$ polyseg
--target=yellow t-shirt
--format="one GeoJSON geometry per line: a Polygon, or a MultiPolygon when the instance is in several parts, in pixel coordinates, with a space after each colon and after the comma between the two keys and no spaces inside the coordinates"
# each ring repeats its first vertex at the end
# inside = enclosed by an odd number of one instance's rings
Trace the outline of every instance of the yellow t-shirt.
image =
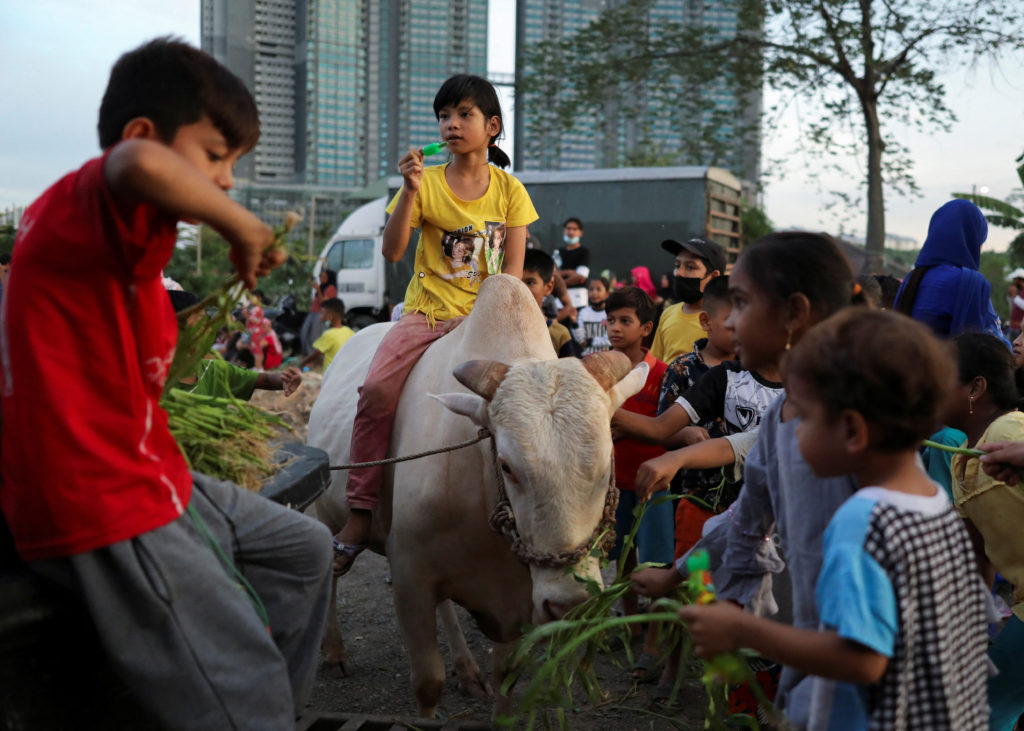
{"type": "Polygon", "coordinates": [[[346,326],[329,328],[313,343],[313,347],[324,354],[324,371],[329,367],[333,359],[343,345],[355,333],[352,329],[346,326]]]}
{"type": "MultiPolygon", "coordinates": [[[[422,229],[416,251],[414,272],[405,295],[404,314],[416,311],[424,313],[431,322],[469,314],[483,279],[490,274],[501,273],[506,229],[527,225],[539,218],[523,185],[510,174],[490,165],[490,182],[485,195],[473,201],[462,201],[452,192],[444,176],[447,165],[425,167],[419,190],[413,204],[410,227],[422,229]]],[[[401,191],[388,204],[387,212],[392,214],[401,191]]]]}
{"type": "MultiPolygon", "coordinates": [[[[1013,612],[1018,619],[1024,620],[1024,499],[1024,485],[1008,486],[985,473],[978,459],[953,454],[951,465],[953,494],[957,509],[961,515],[971,520],[982,536],[986,555],[1001,575],[1015,587],[1013,612]]],[[[995,420],[984,433],[975,447],[987,443],[1024,441],[1024,414],[1016,410],[995,420]]]]}
{"type": "Polygon", "coordinates": [[[671,363],[677,356],[692,352],[694,344],[697,340],[706,337],[705,331],[701,328],[699,320],[699,313],[689,314],[683,312],[683,302],[664,309],[650,351],[653,356],[665,363],[671,363]]]}

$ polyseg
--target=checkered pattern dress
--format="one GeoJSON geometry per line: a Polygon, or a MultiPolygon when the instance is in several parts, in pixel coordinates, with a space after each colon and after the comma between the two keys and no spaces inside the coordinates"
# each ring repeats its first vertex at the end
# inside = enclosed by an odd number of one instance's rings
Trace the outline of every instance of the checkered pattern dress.
{"type": "Polygon", "coordinates": [[[986,697],[987,659],[986,591],[977,573],[972,545],[962,522],[952,509],[931,517],[880,502],[873,509],[864,548],[889,576],[898,605],[900,623],[893,654],[882,680],[869,688],[870,729],[954,729],[959,731],[988,729],[988,709],[986,697]]]}

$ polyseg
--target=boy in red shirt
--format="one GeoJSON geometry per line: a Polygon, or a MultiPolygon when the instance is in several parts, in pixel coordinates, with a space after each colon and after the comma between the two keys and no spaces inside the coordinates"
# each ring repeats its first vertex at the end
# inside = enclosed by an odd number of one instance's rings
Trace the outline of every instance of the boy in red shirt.
{"type": "Polygon", "coordinates": [[[247,287],[281,263],[281,255],[263,252],[274,239],[268,226],[228,197],[234,162],[255,145],[260,131],[255,103],[241,81],[206,54],[178,41],[160,38],[122,56],[115,65],[100,108],[99,135],[104,154],[57,182],[24,212],[13,251],[14,268],[0,310],[0,390],[3,416],[0,505],[21,556],[35,570],[80,594],[115,669],[164,729],[285,728],[292,726],[313,678],[329,592],[330,534],[321,524],[234,486],[190,473],[158,404],[177,341],[176,319],[160,275],[174,248],[178,219],[205,221],[231,242],[231,259],[247,287]],[[212,534],[262,598],[260,617],[204,541],[212,534]]]}
{"type": "MultiPolygon", "coordinates": [[[[616,546],[611,555],[624,563],[622,575],[628,575],[639,562],[671,563],[674,558],[674,510],[671,502],[652,500],[636,533],[636,554],[620,555],[624,538],[633,527],[633,512],[639,503],[635,489],[635,481],[639,465],[666,452],[662,446],[621,437],[614,442],[615,476],[620,493],[616,516],[616,546]]],[[[607,333],[612,348],[629,356],[633,367],[642,362],[648,363],[649,373],[643,389],[625,402],[620,409],[652,417],[656,415],[662,378],[667,366],[642,346],[643,341],[652,331],[657,308],[651,297],[637,287],[629,286],[615,291],[606,299],[607,333]]],[[[636,660],[633,676],[637,681],[656,680],[655,667],[658,661],[656,637],[656,628],[652,623],[647,634],[642,653],[636,660]]],[[[636,594],[628,594],[623,601],[626,614],[635,614],[637,610],[636,594]]],[[[663,491],[651,496],[658,499],[663,491]]]]}

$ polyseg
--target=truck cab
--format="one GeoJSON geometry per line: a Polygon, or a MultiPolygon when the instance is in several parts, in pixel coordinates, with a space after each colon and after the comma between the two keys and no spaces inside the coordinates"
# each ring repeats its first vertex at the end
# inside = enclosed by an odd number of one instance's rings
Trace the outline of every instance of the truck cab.
{"type": "Polygon", "coordinates": [[[346,218],[323,248],[313,270],[313,279],[318,280],[321,269],[325,268],[337,272],[336,287],[338,296],[345,303],[347,320],[354,330],[389,318],[391,302],[397,300],[386,284],[389,265],[380,254],[382,247],[382,236],[385,220],[386,197],[380,197],[361,206],[346,218]]]}

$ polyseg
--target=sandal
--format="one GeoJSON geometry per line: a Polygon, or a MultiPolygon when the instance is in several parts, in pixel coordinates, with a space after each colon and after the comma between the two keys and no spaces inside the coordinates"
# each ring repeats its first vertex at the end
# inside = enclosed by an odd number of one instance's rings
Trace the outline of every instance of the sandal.
{"type": "Polygon", "coordinates": [[[682,694],[682,686],[676,688],[676,673],[668,673],[670,666],[666,665],[652,694],[649,709],[658,712],[664,712],[676,709],[681,706],[680,698],[682,694]]]}
{"type": "Polygon", "coordinates": [[[658,679],[660,674],[659,669],[661,662],[661,657],[643,651],[637,658],[634,664],[632,675],[632,679],[638,683],[651,683],[658,679]]]}
{"type": "Polygon", "coordinates": [[[333,542],[333,549],[335,557],[333,573],[337,577],[345,576],[351,568],[357,556],[365,550],[369,545],[363,544],[354,545],[342,543],[335,538],[333,542]]]}

